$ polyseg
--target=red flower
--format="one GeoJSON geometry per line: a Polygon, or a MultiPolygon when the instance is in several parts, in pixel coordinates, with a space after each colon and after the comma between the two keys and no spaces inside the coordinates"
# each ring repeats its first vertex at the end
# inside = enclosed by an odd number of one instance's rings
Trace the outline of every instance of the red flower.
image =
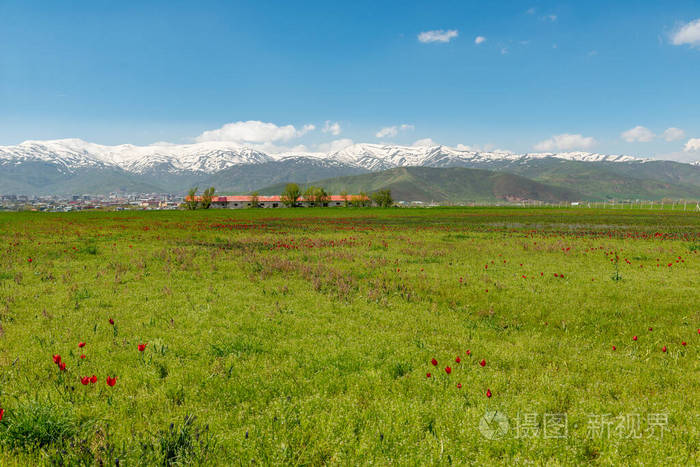
{"type": "Polygon", "coordinates": [[[438,364],[437,360],[434,357],[431,361],[431,362],[433,366],[437,366],[438,364]]]}
{"type": "Polygon", "coordinates": [[[91,378],[90,377],[90,382],[94,384],[95,383],[97,382],[97,378],[96,375],[93,374],[91,378]]]}
{"type": "Polygon", "coordinates": [[[466,355],[470,356],[471,355],[471,351],[469,350],[467,350],[466,353],[466,355]]]}
{"type": "Polygon", "coordinates": [[[108,386],[113,387],[116,383],[117,377],[110,377],[108,376],[106,381],[108,386]]]}
{"type": "Polygon", "coordinates": [[[457,383],[457,388],[459,389],[463,388],[462,387],[461,383],[457,383]]]}
{"type": "Polygon", "coordinates": [[[58,365],[58,366],[61,371],[65,371],[66,370],[66,366],[65,362],[60,362],[58,365]]]}
{"type": "Polygon", "coordinates": [[[486,395],[489,398],[491,398],[492,394],[489,388],[488,390],[487,388],[486,395]]]}
{"type": "Polygon", "coordinates": [[[114,320],[111,318],[109,318],[109,323],[112,325],[114,325],[114,320]]]}
{"type": "Polygon", "coordinates": [[[452,370],[451,367],[447,366],[446,368],[445,366],[445,371],[448,375],[450,374],[452,370]]]}
{"type": "Polygon", "coordinates": [[[612,347],[613,352],[614,351],[616,350],[616,346],[614,344],[612,347]]]}
{"type": "Polygon", "coordinates": [[[86,376],[81,378],[81,384],[86,385],[90,382],[90,377],[86,376]]]}
{"type": "Polygon", "coordinates": [[[142,352],[146,349],[147,344],[138,344],[138,349],[141,353],[142,352]]]}
{"type": "Polygon", "coordinates": [[[687,345],[685,341],[682,341],[681,345],[682,343],[682,346],[686,346],[687,345]]]}
{"type": "Polygon", "coordinates": [[[85,342],[79,342],[78,346],[79,348],[83,348],[86,345],[85,342]]]}
{"type": "Polygon", "coordinates": [[[28,258],[28,262],[31,263],[32,262],[32,258],[28,258]]]}
{"type": "Polygon", "coordinates": [[[634,336],[633,337],[633,341],[637,341],[637,339],[638,339],[636,335],[634,336]]]}
{"type": "Polygon", "coordinates": [[[650,328],[648,329],[650,332],[654,330],[653,329],[652,327],[648,327],[650,328]]]}
{"type": "Polygon", "coordinates": [[[57,354],[53,355],[53,360],[56,365],[60,364],[61,360],[61,356],[57,354]]]}
{"type": "Polygon", "coordinates": [[[485,359],[482,359],[482,362],[481,360],[480,364],[483,368],[486,364],[486,363],[485,359]]]}
{"type": "Polygon", "coordinates": [[[460,357],[458,355],[455,360],[456,363],[460,363],[461,361],[460,357]]]}
{"type": "Polygon", "coordinates": [[[431,377],[431,373],[429,372],[427,373],[426,374],[426,378],[430,378],[431,377]]]}
{"type": "Polygon", "coordinates": [[[665,346],[662,347],[662,352],[666,353],[665,352],[667,351],[667,347],[665,346]]]}
{"type": "Polygon", "coordinates": [[[80,356],[81,359],[85,359],[86,357],[86,355],[82,354],[80,356]]]}
{"type": "Polygon", "coordinates": [[[1,408],[0,409],[0,421],[2,420],[5,410],[1,408]]]}

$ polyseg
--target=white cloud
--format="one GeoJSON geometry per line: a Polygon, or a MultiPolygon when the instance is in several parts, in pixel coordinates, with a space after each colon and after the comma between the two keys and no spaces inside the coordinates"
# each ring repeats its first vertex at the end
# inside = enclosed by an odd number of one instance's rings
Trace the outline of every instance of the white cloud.
{"type": "Polygon", "coordinates": [[[544,16],[540,19],[547,21],[554,22],[557,20],[557,15],[553,14],[549,14],[549,15],[544,16]]]}
{"type": "Polygon", "coordinates": [[[445,43],[449,42],[454,38],[458,37],[458,30],[434,30],[430,31],[426,31],[422,32],[418,35],[418,40],[423,43],[440,42],[445,43]]]}
{"type": "Polygon", "coordinates": [[[430,138],[424,138],[416,141],[411,145],[414,147],[435,146],[439,144],[430,138]]]}
{"type": "Polygon", "coordinates": [[[645,127],[641,126],[637,126],[622,133],[621,134],[622,139],[628,142],[648,142],[652,141],[655,135],[652,131],[645,127]]]}
{"type": "Polygon", "coordinates": [[[229,141],[243,144],[248,143],[270,143],[276,141],[287,141],[302,136],[308,132],[315,129],[314,125],[308,124],[299,129],[292,125],[278,126],[273,123],[257,121],[237,121],[239,122],[229,123],[224,125],[218,129],[205,131],[195,139],[198,142],[213,141],[229,141]]]}
{"type": "Polygon", "coordinates": [[[508,54],[509,50],[507,47],[503,47],[501,50],[501,54],[504,55],[508,54]]]}
{"type": "Polygon", "coordinates": [[[672,36],[671,40],[674,45],[683,45],[700,46],[700,18],[695,20],[681,26],[672,36]]]}
{"type": "Polygon", "coordinates": [[[685,136],[685,132],[681,129],[673,127],[670,127],[665,130],[663,134],[664,139],[669,142],[683,138],[685,136]]]}
{"type": "Polygon", "coordinates": [[[585,137],[580,134],[560,134],[538,143],[533,147],[537,150],[543,151],[564,150],[587,149],[596,144],[596,140],[592,137],[585,137]]]}
{"type": "Polygon", "coordinates": [[[477,36],[474,41],[475,44],[478,45],[486,41],[486,38],[483,36],[477,36]]]}
{"type": "Polygon", "coordinates": [[[401,131],[413,130],[414,126],[410,124],[404,124],[397,126],[393,126],[381,128],[375,135],[377,138],[394,137],[401,131]]]}
{"type": "Polygon", "coordinates": [[[339,123],[335,122],[331,123],[330,121],[326,121],[323,129],[321,130],[325,133],[330,133],[335,136],[339,135],[341,132],[341,128],[339,123]]]}
{"type": "Polygon", "coordinates": [[[534,14],[536,10],[534,9],[536,8],[533,7],[529,8],[526,12],[526,14],[530,14],[530,15],[534,14]]]}
{"type": "Polygon", "coordinates": [[[700,152],[700,138],[690,138],[686,143],[684,147],[684,151],[687,152],[700,152]]]}
{"type": "Polygon", "coordinates": [[[330,152],[330,153],[339,151],[354,144],[353,140],[348,138],[343,138],[326,143],[322,143],[317,146],[317,149],[322,152],[330,152]]]}

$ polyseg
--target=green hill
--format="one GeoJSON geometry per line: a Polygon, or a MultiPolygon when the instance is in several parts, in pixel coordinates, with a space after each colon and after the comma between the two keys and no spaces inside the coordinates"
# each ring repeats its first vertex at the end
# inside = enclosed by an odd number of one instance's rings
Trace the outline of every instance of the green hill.
{"type": "MultiPolygon", "coordinates": [[[[530,200],[551,201],[567,201],[584,199],[581,194],[567,188],[554,186],[534,181],[519,175],[478,169],[457,168],[402,167],[379,172],[325,179],[309,184],[323,187],[332,193],[337,194],[344,190],[349,193],[372,192],[382,189],[390,189],[395,200],[400,201],[445,202],[495,201],[507,200],[512,201],[530,200]]],[[[261,195],[276,195],[283,192],[285,184],[278,184],[258,190],[261,195]]]]}

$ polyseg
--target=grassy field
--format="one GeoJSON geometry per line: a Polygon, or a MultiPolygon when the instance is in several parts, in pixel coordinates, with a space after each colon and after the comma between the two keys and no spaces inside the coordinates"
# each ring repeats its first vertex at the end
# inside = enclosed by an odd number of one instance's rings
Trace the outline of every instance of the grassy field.
{"type": "Polygon", "coordinates": [[[691,212],[540,209],[329,209],[84,213],[62,214],[0,213],[0,390],[0,465],[47,463],[125,465],[178,464],[524,464],[528,462],[558,464],[691,465],[700,461],[700,214],[691,212]]]}

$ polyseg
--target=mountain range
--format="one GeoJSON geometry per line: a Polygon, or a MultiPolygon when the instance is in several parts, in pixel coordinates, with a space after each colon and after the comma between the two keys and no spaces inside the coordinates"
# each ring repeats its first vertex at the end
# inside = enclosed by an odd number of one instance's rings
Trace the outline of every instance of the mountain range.
{"type": "Polygon", "coordinates": [[[102,194],[116,191],[137,192],[183,192],[193,186],[215,186],[219,192],[242,193],[288,182],[308,183],[332,178],[374,173],[405,167],[454,168],[458,167],[509,173],[534,182],[564,189],[567,197],[574,194],[582,199],[627,198],[656,199],[663,197],[686,198],[700,198],[700,164],[635,158],[630,156],[577,152],[516,154],[503,151],[473,151],[439,145],[431,146],[403,146],[383,144],[357,144],[330,153],[308,152],[270,154],[248,147],[226,142],[211,142],[181,145],[157,144],[146,146],[123,145],[107,146],[90,143],[77,139],[29,141],[13,146],[0,147],[0,194],[10,193],[36,195],[102,194]]]}

